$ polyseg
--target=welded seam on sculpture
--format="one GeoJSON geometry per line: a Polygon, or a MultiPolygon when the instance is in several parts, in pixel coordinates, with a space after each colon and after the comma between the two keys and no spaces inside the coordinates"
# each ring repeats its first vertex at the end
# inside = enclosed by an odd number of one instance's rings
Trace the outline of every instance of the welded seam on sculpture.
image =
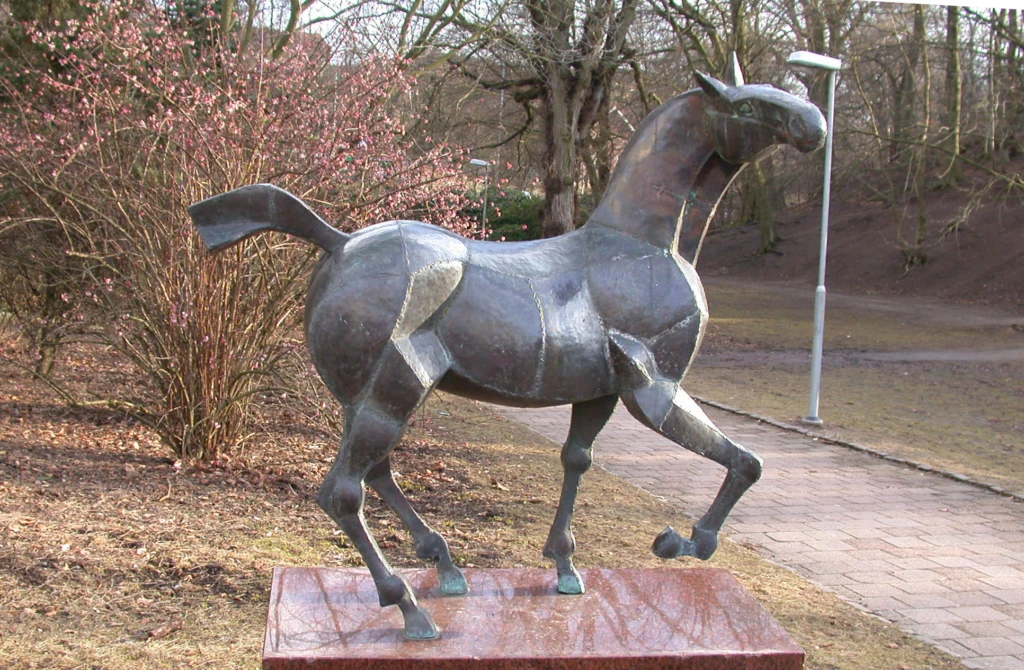
{"type": "Polygon", "coordinates": [[[527,277],[527,282],[539,314],[541,334],[541,348],[539,353],[537,370],[536,370],[531,391],[534,395],[538,395],[543,385],[548,341],[548,331],[543,307],[532,278],[527,277]]]}

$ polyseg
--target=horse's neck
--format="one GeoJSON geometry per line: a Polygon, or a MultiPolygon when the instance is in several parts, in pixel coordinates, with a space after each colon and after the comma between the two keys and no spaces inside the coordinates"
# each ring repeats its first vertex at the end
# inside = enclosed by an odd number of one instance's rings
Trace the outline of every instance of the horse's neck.
{"type": "Polygon", "coordinates": [[[622,153],[605,194],[588,221],[589,225],[598,225],[617,230],[665,250],[675,248],[683,257],[692,262],[696,257],[708,224],[723,193],[741,167],[724,163],[714,151],[704,120],[703,94],[695,90],[672,99],[650,114],[642,123],[622,153]]]}
{"type": "Polygon", "coordinates": [[[716,154],[712,154],[698,172],[680,217],[679,235],[676,252],[683,258],[695,266],[710,223],[725,192],[745,165],[727,163],[716,154]]]}

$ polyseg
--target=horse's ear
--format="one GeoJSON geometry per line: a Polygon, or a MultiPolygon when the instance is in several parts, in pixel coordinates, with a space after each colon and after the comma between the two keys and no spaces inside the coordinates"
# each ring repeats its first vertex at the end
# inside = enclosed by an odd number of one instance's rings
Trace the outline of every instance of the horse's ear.
{"type": "Polygon", "coordinates": [[[724,80],[727,85],[732,87],[736,87],[745,85],[744,77],[735,51],[730,52],[724,80]]]}
{"type": "Polygon", "coordinates": [[[708,75],[703,74],[695,70],[695,76],[699,85],[710,98],[715,99],[724,98],[727,87],[724,83],[708,75]]]}

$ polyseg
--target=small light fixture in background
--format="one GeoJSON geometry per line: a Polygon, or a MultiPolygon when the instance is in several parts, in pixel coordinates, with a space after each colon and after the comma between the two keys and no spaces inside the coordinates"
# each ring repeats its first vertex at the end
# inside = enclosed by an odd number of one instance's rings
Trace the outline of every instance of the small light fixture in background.
{"type": "Polygon", "coordinates": [[[487,225],[487,211],[489,188],[490,167],[492,163],[486,160],[473,158],[469,160],[468,164],[477,167],[481,167],[485,168],[485,177],[484,194],[482,212],[482,227],[484,231],[486,231],[487,225]]]}

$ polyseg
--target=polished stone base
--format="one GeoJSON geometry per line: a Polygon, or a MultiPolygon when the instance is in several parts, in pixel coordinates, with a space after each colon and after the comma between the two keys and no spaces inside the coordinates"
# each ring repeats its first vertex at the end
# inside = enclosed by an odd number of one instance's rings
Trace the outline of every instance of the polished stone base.
{"type": "Polygon", "coordinates": [[[396,607],[380,609],[370,575],[362,569],[279,568],[274,571],[264,649],[263,670],[309,669],[330,670],[421,668],[437,669],[504,668],[597,669],[800,670],[805,654],[771,616],[725,570],[668,568],[619,570],[581,569],[587,592],[576,597],[556,593],[554,569],[465,569],[471,592],[466,596],[440,596],[434,570],[404,570],[419,600],[442,630],[438,640],[413,642],[404,638],[402,616],[396,607]]]}

